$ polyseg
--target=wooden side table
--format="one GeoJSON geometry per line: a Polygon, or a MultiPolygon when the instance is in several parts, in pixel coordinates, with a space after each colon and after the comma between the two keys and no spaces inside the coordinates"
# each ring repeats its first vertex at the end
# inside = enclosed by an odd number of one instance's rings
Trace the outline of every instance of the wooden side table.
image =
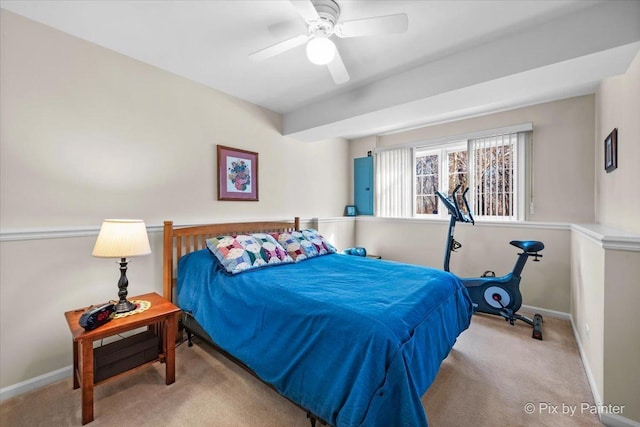
{"type": "Polygon", "coordinates": [[[164,362],[166,367],[165,374],[167,386],[175,382],[175,345],[180,309],[173,304],[156,293],[151,293],[128,298],[132,300],[150,301],[150,307],[142,312],[115,319],[91,331],[86,331],[79,325],[78,320],[86,308],[66,312],[65,316],[73,338],[73,389],[82,388],[82,424],[86,424],[94,420],[93,390],[95,385],[131,372],[156,361],[164,362]],[[94,382],[94,341],[146,326],[161,338],[161,350],[155,359],[99,382],[94,382]]]}

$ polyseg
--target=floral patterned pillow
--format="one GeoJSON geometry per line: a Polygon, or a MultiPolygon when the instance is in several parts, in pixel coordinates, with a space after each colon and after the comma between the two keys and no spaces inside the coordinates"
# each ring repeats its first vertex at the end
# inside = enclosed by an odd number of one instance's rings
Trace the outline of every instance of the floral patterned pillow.
{"type": "Polygon", "coordinates": [[[264,267],[270,265],[276,265],[290,263],[294,261],[285,250],[272,236],[262,233],[257,233],[250,235],[226,236],[218,236],[213,238],[207,239],[206,243],[208,248],[218,260],[228,273],[235,274],[248,270],[264,267]]]}
{"type": "Polygon", "coordinates": [[[273,235],[288,253],[295,262],[298,262],[313,257],[330,253],[335,253],[336,249],[314,230],[308,228],[308,230],[278,233],[273,235]]]}
{"type": "Polygon", "coordinates": [[[323,255],[337,252],[336,248],[332,245],[322,236],[314,229],[306,229],[301,232],[306,240],[312,243],[319,255],[323,255]]]}
{"type": "Polygon", "coordinates": [[[286,232],[280,233],[273,235],[295,262],[298,262],[318,255],[317,251],[311,243],[305,239],[301,232],[297,231],[290,232],[292,233],[286,232]]]}

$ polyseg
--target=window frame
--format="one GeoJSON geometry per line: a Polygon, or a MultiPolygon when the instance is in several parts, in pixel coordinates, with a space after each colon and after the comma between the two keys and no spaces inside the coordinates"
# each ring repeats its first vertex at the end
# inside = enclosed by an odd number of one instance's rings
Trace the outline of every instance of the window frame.
{"type": "MultiPolygon", "coordinates": [[[[413,218],[440,219],[446,219],[450,215],[446,209],[440,209],[442,202],[437,200],[438,214],[417,213],[417,205],[416,201],[418,196],[417,189],[417,158],[421,155],[437,153],[439,158],[438,165],[438,181],[439,191],[448,190],[449,166],[449,153],[463,150],[467,152],[467,181],[470,188],[475,188],[475,158],[472,145],[475,138],[467,138],[462,140],[458,139],[453,139],[447,142],[428,143],[412,147],[412,156],[413,160],[412,171],[412,194],[411,201],[413,218]]],[[[530,161],[526,148],[530,133],[529,131],[506,133],[502,135],[516,134],[516,140],[513,144],[513,160],[514,198],[512,206],[513,213],[510,217],[487,215],[478,215],[473,211],[474,219],[481,221],[490,221],[509,222],[525,220],[527,166],[530,161]]],[[[471,207],[475,206],[475,192],[471,190],[468,194],[468,202],[471,207]]],[[[485,137],[501,136],[496,134],[485,137]]]]}
{"type": "MultiPolygon", "coordinates": [[[[416,201],[418,195],[416,191],[417,173],[416,169],[417,159],[420,154],[426,154],[437,153],[439,157],[438,168],[438,190],[442,192],[442,189],[447,187],[448,179],[448,165],[449,167],[448,154],[451,152],[462,151],[464,150],[469,151],[469,145],[468,140],[461,140],[457,141],[452,141],[448,143],[433,144],[429,145],[414,147],[412,151],[413,160],[412,177],[412,211],[413,217],[420,218],[445,218],[449,214],[443,215],[440,207],[437,214],[419,214],[416,212],[417,208],[416,201]]],[[[442,204],[438,199],[438,208],[442,204]]]]}

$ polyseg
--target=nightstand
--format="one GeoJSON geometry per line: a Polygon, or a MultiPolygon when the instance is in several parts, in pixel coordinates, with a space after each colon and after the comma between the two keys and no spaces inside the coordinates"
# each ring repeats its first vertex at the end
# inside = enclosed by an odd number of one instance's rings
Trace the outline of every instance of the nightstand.
{"type": "Polygon", "coordinates": [[[114,319],[107,323],[91,331],[86,331],[79,325],[78,320],[86,308],[66,312],[65,316],[73,339],[73,389],[82,388],[82,424],[86,424],[94,420],[93,395],[94,385],[113,379],[156,361],[166,363],[165,376],[167,385],[175,383],[175,345],[180,309],[173,304],[156,293],[150,293],[129,298],[131,300],[147,301],[151,304],[148,309],[142,312],[114,319]],[[155,342],[158,347],[154,348],[150,358],[148,352],[142,363],[136,363],[136,354],[129,356],[129,361],[125,360],[126,367],[120,372],[113,374],[108,373],[106,378],[96,378],[95,362],[94,357],[97,351],[107,346],[113,346],[113,354],[126,350],[126,346],[140,345],[141,340],[138,335],[144,339],[148,336],[152,338],[157,337],[155,342]],[[94,349],[93,342],[142,327],[147,327],[146,335],[137,334],[131,337],[94,349]],[[134,362],[130,361],[133,356],[134,362]]]}

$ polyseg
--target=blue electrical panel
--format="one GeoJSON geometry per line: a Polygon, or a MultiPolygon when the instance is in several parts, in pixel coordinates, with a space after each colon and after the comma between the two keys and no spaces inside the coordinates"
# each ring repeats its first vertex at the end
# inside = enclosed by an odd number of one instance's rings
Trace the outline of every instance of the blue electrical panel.
{"type": "Polygon", "coordinates": [[[373,168],[373,156],[358,158],[354,159],[354,200],[356,208],[356,213],[359,215],[373,215],[373,195],[374,191],[373,168]]]}

